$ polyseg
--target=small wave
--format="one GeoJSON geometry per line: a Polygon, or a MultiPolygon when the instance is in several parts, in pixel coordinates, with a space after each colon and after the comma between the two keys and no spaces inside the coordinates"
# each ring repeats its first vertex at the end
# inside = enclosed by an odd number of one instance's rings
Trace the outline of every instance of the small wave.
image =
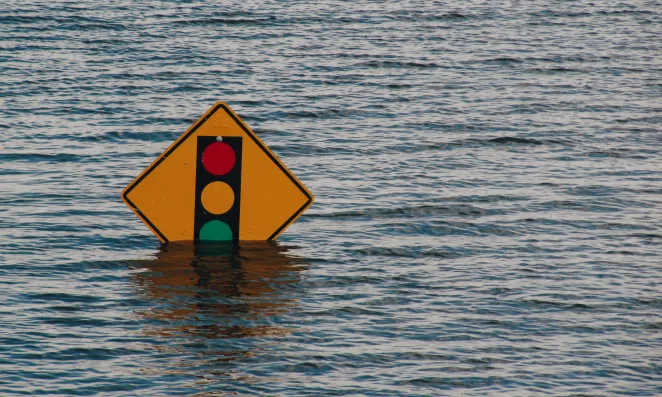
{"type": "Polygon", "coordinates": [[[313,156],[361,155],[370,155],[375,153],[375,151],[368,148],[364,149],[343,147],[328,147],[313,145],[272,145],[268,146],[279,155],[313,156]]]}
{"type": "Polygon", "coordinates": [[[492,209],[485,209],[466,204],[461,204],[457,205],[440,206],[430,205],[424,205],[411,207],[391,208],[376,208],[361,210],[349,211],[345,211],[323,214],[313,214],[307,215],[308,217],[327,218],[386,218],[409,217],[416,217],[428,215],[441,215],[470,216],[475,217],[492,215],[504,213],[504,210],[492,209]]]}
{"type": "Polygon", "coordinates": [[[566,146],[571,145],[571,142],[558,139],[539,139],[515,137],[509,137],[507,136],[488,139],[465,139],[446,142],[418,144],[413,144],[405,145],[401,144],[385,147],[385,151],[393,152],[412,153],[431,150],[452,150],[458,148],[465,148],[489,146],[496,144],[499,145],[528,145],[532,146],[549,145],[562,145],[566,146]]]}
{"type": "Polygon", "coordinates": [[[405,89],[412,88],[415,86],[408,84],[387,84],[386,87],[390,89],[405,89]]]}
{"type": "Polygon", "coordinates": [[[523,303],[534,306],[538,306],[547,307],[557,308],[560,310],[580,310],[595,309],[591,306],[583,303],[577,303],[559,302],[547,300],[535,299],[529,299],[523,301],[523,303]]]}
{"type": "Polygon", "coordinates": [[[121,31],[127,30],[127,28],[124,24],[116,23],[111,23],[103,21],[105,22],[81,23],[64,23],[59,25],[58,29],[62,30],[81,31],[96,31],[100,30],[121,31]]]}
{"type": "Polygon", "coordinates": [[[86,295],[67,293],[63,293],[59,292],[57,293],[34,293],[26,294],[25,298],[31,301],[45,301],[72,302],[85,303],[96,302],[100,302],[104,299],[97,296],[91,295],[86,295]]]}
{"type": "Polygon", "coordinates": [[[393,12],[390,14],[395,16],[397,20],[418,21],[461,21],[470,19],[475,17],[474,15],[462,13],[456,11],[448,12],[449,13],[434,14],[412,11],[403,11],[393,12]]]}
{"type": "MultiPolygon", "coordinates": [[[[517,382],[504,378],[495,376],[483,377],[476,376],[458,377],[440,377],[431,376],[427,377],[419,377],[396,382],[401,385],[408,385],[420,387],[428,387],[447,390],[451,390],[457,388],[463,388],[474,389],[508,385],[514,384],[517,382]]],[[[471,372],[476,370],[472,368],[463,368],[465,369],[456,368],[455,372],[471,372]]],[[[449,368],[444,368],[445,371],[449,371],[449,368]]]]}
{"type": "Polygon", "coordinates": [[[542,16],[559,18],[566,17],[574,18],[581,17],[587,17],[593,15],[589,12],[575,12],[567,11],[563,12],[563,11],[544,10],[533,14],[534,17],[542,16]]]}
{"type": "Polygon", "coordinates": [[[434,257],[437,258],[448,258],[448,259],[461,257],[466,255],[464,253],[438,250],[423,250],[419,248],[413,248],[409,247],[405,248],[395,248],[373,247],[353,250],[354,253],[372,256],[404,257],[409,258],[434,257]]]}
{"type": "Polygon", "coordinates": [[[627,14],[634,15],[651,15],[656,14],[652,11],[646,10],[620,10],[608,11],[600,10],[602,11],[597,11],[597,14],[606,15],[629,15],[627,14]]]}
{"type": "Polygon", "coordinates": [[[60,163],[61,162],[84,162],[84,161],[94,157],[90,155],[83,155],[67,153],[55,153],[51,154],[39,153],[0,153],[0,161],[20,161],[33,162],[37,161],[54,162],[60,163]]]}
{"type": "Polygon", "coordinates": [[[657,153],[647,153],[647,151],[623,149],[609,149],[607,150],[596,150],[588,152],[587,155],[589,157],[608,157],[619,158],[642,159],[646,159],[650,157],[643,154],[648,154],[653,155],[657,153]]]}
{"type": "Polygon", "coordinates": [[[355,65],[356,66],[363,66],[373,68],[412,68],[419,69],[436,68],[440,66],[439,64],[435,63],[413,62],[415,61],[406,62],[400,61],[392,61],[370,60],[372,61],[362,62],[355,65]]]}
{"type": "Polygon", "coordinates": [[[262,18],[213,18],[191,19],[187,19],[171,21],[170,24],[181,25],[261,25],[274,23],[277,19],[273,16],[262,18]]]}
{"type": "Polygon", "coordinates": [[[464,19],[468,19],[472,16],[465,14],[464,14],[457,12],[451,12],[445,14],[430,16],[431,19],[436,20],[451,20],[464,19]]]}
{"type": "Polygon", "coordinates": [[[528,138],[512,137],[496,137],[498,138],[489,139],[488,142],[496,143],[501,144],[518,144],[537,145],[541,145],[545,143],[538,140],[528,138]]]}
{"type": "Polygon", "coordinates": [[[662,330],[662,322],[657,322],[653,323],[649,323],[644,325],[643,328],[647,329],[658,330],[662,330]]]}
{"type": "Polygon", "coordinates": [[[628,123],[632,122],[641,123],[662,124],[662,116],[645,116],[643,117],[637,117],[625,118],[617,119],[614,121],[621,123],[628,123]]]}
{"type": "Polygon", "coordinates": [[[635,233],[630,236],[632,237],[643,238],[658,239],[662,239],[662,234],[642,233],[635,233]]]}
{"type": "Polygon", "coordinates": [[[487,64],[491,63],[506,64],[514,64],[523,63],[524,61],[520,59],[516,58],[504,57],[498,57],[500,58],[489,59],[481,61],[483,63],[487,63],[487,64]]]}
{"type": "Polygon", "coordinates": [[[553,68],[537,68],[531,69],[532,72],[539,73],[547,74],[562,73],[574,73],[581,72],[581,70],[573,68],[555,67],[553,68]]]}
{"type": "Polygon", "coordinates": [[[261,115],[253,115],[250,117],[246,117],[247,120],[258,120],[289,119],[339,119],[350,118],[359,115],[364,115],[370,113],[373,117],[375,116],[374,111],[363,109],[337,107],[323,110],[294,110],[268,113],[261,115]]]}

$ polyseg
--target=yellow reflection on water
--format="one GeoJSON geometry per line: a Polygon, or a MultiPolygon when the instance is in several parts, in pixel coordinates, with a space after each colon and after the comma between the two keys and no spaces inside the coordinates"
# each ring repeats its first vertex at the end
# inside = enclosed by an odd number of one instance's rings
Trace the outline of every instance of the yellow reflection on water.
{"type": "Polygon", "coordinates": [[[265,343],[265,339],[274,339],[291,331],[277,323],[283,314],[296,308],[297,284],[305,267],[300,258],[288,254],[288,248],[276,243],[260,242],[218,245],[165,244],[153,260],[135,261],[131,265],[142,270],[135,273],[133,283],[137,296],[145,302],[145,306],[136,312],[145,322],[143,333],[154,339],[157,350],[180,355],[176,361],[147,371],[154,373],[182,373],[196,367],[197,375],[208,379],[231,375],[226,365],[241,357],[252,357],[265,343]]]}

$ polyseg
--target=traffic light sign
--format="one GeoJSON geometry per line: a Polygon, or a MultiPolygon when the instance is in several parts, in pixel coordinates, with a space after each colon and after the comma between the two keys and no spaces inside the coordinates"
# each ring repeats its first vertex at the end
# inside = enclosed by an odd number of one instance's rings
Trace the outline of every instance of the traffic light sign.
{"type": "Polygon", "coordinates": [[[227,104],[220,102],[214,105],[174,142],[123,191],[122,199],[162,242],[185,241],[274,240],[312,204],[313,196],[308,190],[267,147],[251,129],[237,116],[227,104]]]}

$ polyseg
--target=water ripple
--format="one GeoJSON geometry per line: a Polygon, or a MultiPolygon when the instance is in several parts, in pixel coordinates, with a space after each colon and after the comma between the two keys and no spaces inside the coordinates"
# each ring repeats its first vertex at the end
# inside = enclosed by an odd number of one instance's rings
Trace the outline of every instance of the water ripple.
{"type": "Polygon", "coordinates": [[[522,1],[445,3],[433,2],[239,2],[217,5],[202,1],[73,3],[6,0],[0,6],[0,248],[0,319],[0,395],[205,396],[248,395],[477,396],[653,396],[662,395],[661,278],[662,216],[660,102],[661,75],[660,6],[654,1],[607,3],[522,1]],[[315,194],[317,203],[275,243],[212,247],[160,244],[119,200],[121,189],[217,100],[227,101],[315,194]]]}

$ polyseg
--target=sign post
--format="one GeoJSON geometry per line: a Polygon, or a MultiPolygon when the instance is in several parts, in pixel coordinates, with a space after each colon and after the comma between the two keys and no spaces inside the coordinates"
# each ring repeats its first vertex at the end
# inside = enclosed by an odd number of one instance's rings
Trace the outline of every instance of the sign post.
{"type": "Polygon", "coordinates": [[[188,241],[274,240],[313,203],[313,195],[285,166],[238,116],[224,102],[218,102],[198,120],[133,181],[122,191],[122,200],[150,229],[163,242],[188,241]]]}

